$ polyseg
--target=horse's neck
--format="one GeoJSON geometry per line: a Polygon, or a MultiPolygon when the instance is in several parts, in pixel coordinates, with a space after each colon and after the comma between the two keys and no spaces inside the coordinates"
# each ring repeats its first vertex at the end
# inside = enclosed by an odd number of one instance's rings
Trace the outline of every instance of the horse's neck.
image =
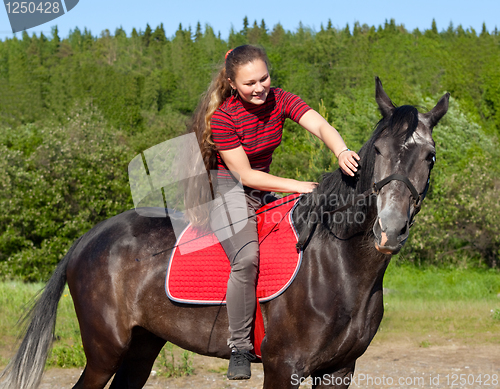
{"type": "MultiPolygon", "coordinates": [[[[377,288],[381,284],[389,259],[386,255],[379,253],[374,246],[372,231],[377,214],[376,203],[376,197],[370,196],[357,203],[346,211],[335,214],[322,213],[330,216],[328,222],[317,213],[325,211],[321,206],[314,204],[311,197],[298,206],[294,218],[299,232],[308,231],[307,224],[317,222],[313,239],[305,251],[316,252],[315,256],[307,254],[307,262],[318,269],[323,269],[337,280],[340,274],[347,276],[341,283],[352,284],[353,290],[377,288]]],[[[347,199],[337,195],[340,203],[333,208],[340,208],[347,199]]],[[[330,288],[329,284],[324,286],[330,288]]]]}
{"type": "Polygon", "coordinates": [[[294,221],[300,232],[306,229],[306,225],[317,224],[316,233],[323,234],[331,233],[332,237],[343,240],[356,235],[370,235],[376,216],[376,197],[372,196],[367,196],[353,203],[354,200],[358,194],[353,192],[348,194],[338,193],[331,193],[327,195],[323,193],[311,194],[306,194],[294,213],[294,221]],[[353,205],[343,211],[335,213],[335,210],[348,204],[353,205]]]}
{"type": "Polygon", "coordinates": [[[359,235],[347,240],[329,239],[322,237],[317,237],[306,250],[313,249],[303,261],[310,264],[310,274],[322,274],[322,285],[315,280],[317,293],[324,293],[336,295],[338,299],[350,301],[354,304],[366,304],[374,292],[382,290],[384,275],[390,260],[390,256],[382,254],[375,249],[373,240],[364,235],[359,235]]]}

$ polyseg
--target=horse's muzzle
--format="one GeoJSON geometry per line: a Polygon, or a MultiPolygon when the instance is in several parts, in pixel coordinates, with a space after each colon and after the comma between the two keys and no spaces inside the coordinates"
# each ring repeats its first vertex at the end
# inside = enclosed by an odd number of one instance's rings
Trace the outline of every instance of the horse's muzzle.
{"type": "Polygon", "coordinates": [[[401,249],[407,240],[409,233],[409,227],[407,218],[395,217],[395,215],[379,215],[374,225],[373,230],[375,237],[375,247],[380,253],[392,255],[397,254],[401,249]]]}

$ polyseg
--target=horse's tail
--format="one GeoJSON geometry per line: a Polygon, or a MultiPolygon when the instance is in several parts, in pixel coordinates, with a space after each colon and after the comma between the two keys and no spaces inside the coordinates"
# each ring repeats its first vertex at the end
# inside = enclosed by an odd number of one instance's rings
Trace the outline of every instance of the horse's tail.
{"type": "Polygon", "coordinates": [[[65,256],[58,265],[55,271],[43,290],[42,294],[23,318],[21,322],[26,322],[31,319],[30,323],[25,330],[25,335],[17,352],[3,372],[0,373],[0,389],[33,389],[39,387],[47,357],[51,347],[54,335],[58,303],[64,290],[66,283],[66,269],[74,249],[81,238],[80,237],[73,245],[65,256]]]}

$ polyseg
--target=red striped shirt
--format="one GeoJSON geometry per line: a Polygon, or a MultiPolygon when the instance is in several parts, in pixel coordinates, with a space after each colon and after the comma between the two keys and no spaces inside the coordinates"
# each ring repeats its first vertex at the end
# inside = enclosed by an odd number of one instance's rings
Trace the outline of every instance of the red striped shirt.
{"type": "MultiPolygon", "coordinates": [[[[211,126],[213,139],[219,150],[230,150],[242,146],[248,157],[252,169],[268,172],[272,161],[272,154],[281,142],[284,119],[289,118],[296,122],[311,108],[299,97],[279,88],[271,88],[264,104],[260,105],[245,102],[236,96],[228,98],[214,113],[211,120],[211,126]]],[[[219,170],[228,170],[218,152],[217,157],[219,170]]]]}

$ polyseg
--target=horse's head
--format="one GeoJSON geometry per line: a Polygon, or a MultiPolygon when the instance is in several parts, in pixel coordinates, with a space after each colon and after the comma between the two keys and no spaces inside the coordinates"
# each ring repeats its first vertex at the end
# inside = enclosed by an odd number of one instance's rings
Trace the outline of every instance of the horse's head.
{"type": "Polygon", "coordinates": [[[373,227],[376,249],[385,254],[396,254],[406,242],[413,219],[420,209],[421,203],[428,189],[430,173],[434,163],[436,154],[432,133],[433,128],[445,114],[448,108],[449,94],[445,94],[433,109],[427,113],[419,113],[416,108],[409,106],[395,107],[383,88],[381,83],[377,76],[376,81],[376,100],[383,117],[379,125],[379,134],[373,144],[375,150],[374,173],[374,178],[378,192],[377,203],[377,217],[373,227]]]}

